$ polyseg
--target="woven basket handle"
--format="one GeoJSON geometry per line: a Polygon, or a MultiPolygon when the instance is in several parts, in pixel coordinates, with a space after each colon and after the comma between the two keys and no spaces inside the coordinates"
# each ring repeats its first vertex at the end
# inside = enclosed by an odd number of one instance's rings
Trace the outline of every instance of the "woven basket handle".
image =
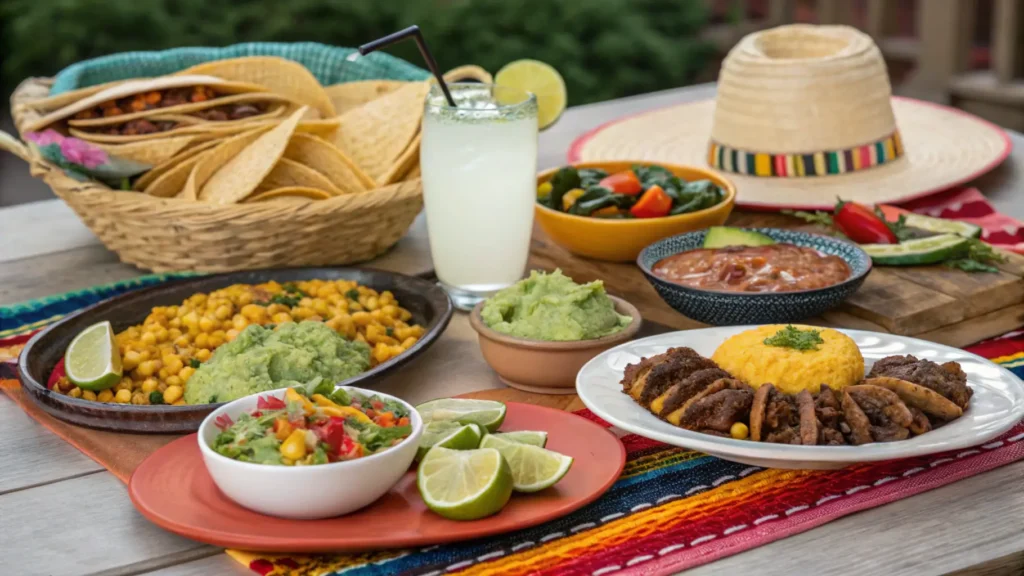
{"type": "Polygon", "coordinates": [[[27,162],[31,161],[31,156],[27,146],[13,136],[4,131],[0,130],[0,149],[5,150],[21,158],[27,162]]]}

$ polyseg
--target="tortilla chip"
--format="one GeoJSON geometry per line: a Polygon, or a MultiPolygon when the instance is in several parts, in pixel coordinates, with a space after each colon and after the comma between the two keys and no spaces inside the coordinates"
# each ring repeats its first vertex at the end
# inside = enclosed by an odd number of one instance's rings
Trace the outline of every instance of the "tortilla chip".
{"type": "Polygon", "coordinates": [[[201,154],[202,160],[195,163],[178,197],[188,199],[195,200],[199,199],[199,191],[213,175],[224,165],[239,154],[261,136],[270,131],[270,127],[259,127],[231,137],[226,140],[220,141],[218,145],[206,153],[201,154]]]}
{"type": "Polygon", "coordinates": [[[366,80],[331,85],[324,89],[330,98],[338,115],[360,106],[407,85],[410,82],[391,80],[366,80]]]}
{"type": "Polygon", "coordinates": [[[272,129],[262,134],[251,143],[225,163],[203,184],[197,182],[198,199],[219,204],[233,204],[250,195],[271,171],[281,158],[300,120],[307,111],[307,107],[302,107],[272,129]]]}
{"type": "Polygon", "coordinates": [[[360,168],[376,182],[380,182],[411,143],[419,129],[423,114],[425,101],[429,86],[425,81],[410,84],[345,113],[339,117],[340,126],[333,142],[354,161],[360,168]]]}
{"type": "Polygon", "coordinates": [[[398,159],[395,164],[382,178],[380,184],[384,186],[403,180],[406,174],[412,169],[414,165],[418,165],[420,154],[420,150],[421,134],[417,134],[414,139],[398,159]]]}
{"type": "Polygon", "coordinates": [[[257,193],[268,190],[291,187],[315,188],[327,192],[332,196],[343,195],[342,190],[335,186],[325,175],[310,167],[298,162],[282,157],[266,177],[257,187],[255,191],[257,193]]]}
{"type": "Polygon", "coordinates": [[[414,167],[407,173],[403,179],[403,181],[408,181],[417,179],[421,178],[421,167],[418,160],[414,167]]]}
{"type": "Polygon", "coordinates": [[[256,94],[244,93],[231,95],[204,101],[152,109],[114,116],[85,119],[68,119],[68,125],[78,128],[94,126],[109,126],[140,118],[147,118],[157,115],[166,116],[181,115],[190,119],[197,123],[202,122],[216,122],[188,114],[228,104],[253,103],[264,102],[268,104],[266,113],[238,120],[249,120],[263,117],[269,112],[277,111],[283,105],[291,104],[297,107],[297,103],[282,96],[270,93],[256,94]]]}
{"type": "Polygon", "coordinates": [[[344,193],[357,193],[376,188],[375,182],[359,169],[355,163],[334,145],[327,141],[308,134],[295,133],[292,137],[284,153],[284,157],[310,167],[324,175],[339,189],[344,193]]]}
{"type": "Polygon", "coordinates": [[[109,155],[118,158],[155,166],[166,161],[183,150],[193,142],[194,137],[186,135],[155,140],[136,142],[118,145],[104,144],[96,145],[109,155]]]}
{"type": "Polygon", "coordinates": [[[284,58],[267,56],[253,56],[205,62],[182,71],[175,75],[199,74],[215,76],[226,80],[249,83],[265,86],[272,92],[282,95],[317,110],[322,118],[331,118],[337,115],[330,98],[312,73],[299,63],[284,58]]]}
{"type": "Polygon", "coordinates": [[[186,187],[194,168],[215,150],[211,148],[207,148],[194,155],[179,162],[174,166],[153,179],[143,190],[145,194],[159,198],[182,197],[192,199],[196,198],[183,192],[186,187]]]}
{"type": "Polygon", "coordinates": [[[297,199],[314,200],[325,200],[331,197],[327,192],[318,189],[298,186],[288,187],[273,189],[255,193],[244,200],[243,203],[247,203],[262,202],[272,200],[297,199]]]}
{"type": "Polygon", "coordinates": [[[221,142],[218,140],[211,140],[206,142],[194,143],[163,162],[159,163],[136,179],[132,187],[134,191],[144,191],[160,177],[181,163],[193,157],[206,150],[209,150],[221,142]]]}
{"type": "MultiPolygon", "coordinates": [[[[69,118],[75,114],[110,100],[115,100],[144,92],[197,85],[205,85],[216,86],[218,91],[232,93],[267,92],[266,87],[238,82],[231,82],[212,76],[188,75],[190,76],[161,77],[150,79],[131,80],[111,86],[40,117],[26,126],[23,131],[36,131],[59,121],[69,118]]],[[[167,112],[177,107],[172,106],[160,110],[167,112]]]]}

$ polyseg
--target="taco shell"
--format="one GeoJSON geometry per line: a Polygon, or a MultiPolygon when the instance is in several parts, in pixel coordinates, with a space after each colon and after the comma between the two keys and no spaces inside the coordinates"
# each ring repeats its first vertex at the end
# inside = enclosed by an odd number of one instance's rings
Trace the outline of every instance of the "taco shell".
{"type": "MultiPolygon", "coordinates": [[[[40,117],[23,128],[25,132],[36,131],[107,101],[119,99],[141,93],[176,88],[199,85],[215,86],[218,91],[232,93],[265,92],[266,88],[257,85],[226,81],[212,76],[187,75],[183,76],[168,76],[150,79],[131,80],[111,86],[40,117]]],[[[159,110],[167,112],[176,107],[171,106],[159,110]]]]}
{"type": "Polygon", "coordinates": [[[97,144],[96,146],[103,150],[109,155],[118,158],[155,166],[167,161],[193,143],[195,137],[186,135],[124,144],[97,144]]]}
{"type": "Polygon", "coordinates": [[[353,161],[334,145],[327,141],[309,134],[297,133],[292,136],[283,157],[307,166],[326,176],[343,193],[357,193],[376,188],[374,181],[365,174],[353,161]]]}
{"type": "Polygon", "coordinates": [[[308,109],[304,106],[273,128],[259,136],[216,170],[205,183],[195,182],[199,199],[217,204],[233,204],[249,196],[266,177],[281,158],[300,120],[308,109]]]}
{"type": "Polygon", "coordinates": [[[335,84],[324,88],[331,100],[337,114],[342,114],[405,86],[410,83],[405,81],[387,80],[365,80],[335,84]]]}
{"type": "Polygon", "coordinates": [[[294,102],[280,95],[269,93],[252,94],[248,93],[230,95],[205,101],[151,109],[115,116],[84,119],[69,119],[67,125],[78,128],[96,126],[109,126],[140,118],[146,118],[156,115],[167,116],[178,115],[192,119],[196,123],[213,122],[196,116],[189,116],[190,113],[201,111],[224,105],[248,103],[267,103],[267,112],[237,120],[251,120],[264,117],[268,112],[273,112],[282,107],[290,104],[298,106],[294,102]]]}
{"type": "Polygon", "coordinates": [[[255,193],[244,200],[243,203],[250,203],[263,202],[273,200],[325,200],[331,197],[329,194],[322,190],[306,187],[295,186],[268,190],[255,193]]]}
{"type": "Polygon", "coordinates": [[[334,140],[335,144],[361,167],[365,173],[379,184],[414,139],[420,127],[424,109],[424,102],[430,85],[425,82],[417,82],[398,89],[357,108],[352,109],[339,117],[340,125],[334,140]]]}
{"type": "Polygon", "coordinates": [[[204,142],[194,143],[188,146],[170,158],[153,166],[150,170],[138,177],[133,184],[132,189],[136,191],[144,191],[160,177],[177,166],[181,163],[197,155],[204,151],[211,149],[217,145],[220,141],[214,140],[204,142]]]}
{"type": "Polygon", "coordinates": [[[340,195],[344,193],[337,187],[323,174],[314,169],[283,156],[256,189],[254,193],[281,188],[294,187],[312,188],[322,190],[333,196],[340,195]]]}
{"type": "Polygon", "coordinates": [[[177,75],[190,75],[195,74],[215,76],[230,81],[248,83],[264,86],[272,92],[309,106],[324,118],[330,118],[337,115],[330,98],[310,71],[297,62],[283,58],[267,56],[253,56],[205,62],[182,71],[177,75]]]}

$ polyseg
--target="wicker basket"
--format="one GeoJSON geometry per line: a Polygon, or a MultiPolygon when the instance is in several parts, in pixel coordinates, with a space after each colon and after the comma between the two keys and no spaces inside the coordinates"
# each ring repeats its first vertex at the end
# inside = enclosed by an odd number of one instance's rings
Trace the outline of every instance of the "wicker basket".
{"type": "MultiPolygon", "coordinates": [[[[122,261],[156,272],[179,270],[217,272],[274,267],[341,265],[365,261],[382,254],[405,234],[422,207],[422,191],[419,179],[403,182],[361,194],[350,194],[305,204],[257,203],[222,206],[186,200],[156,198],[136,192],[113,190],[101,184],[76,180],[14,138],[0,138],[0,146],[28,161],[32,175],[45,181],[60,199],[66,202],[109,249],[117,253],[122,261]]],[[[19,85],[11,99],[12,115],[19,130],[38,115],[24,104],[46,97],[53,79],[31,78],[19,85]]]]}

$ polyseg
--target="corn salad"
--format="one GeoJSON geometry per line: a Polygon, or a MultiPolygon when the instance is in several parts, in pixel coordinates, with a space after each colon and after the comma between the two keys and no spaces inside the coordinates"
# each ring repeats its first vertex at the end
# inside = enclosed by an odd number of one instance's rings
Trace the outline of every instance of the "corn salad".
{"type": "Polygon", "coordinates": [[[424,335],[423,327],[409,323],[412,317],[410,312],[402,307],[390,291],[378,292],[353,281],[316,279],[282,284],[274,281],[257,285],[236,284],[207,294],[194,294],[179,305],[154,308],[141,325],[130,327],[114,336],[120,351],[124,373],[120,382],[110,389],[97,392],[81,389],[62,376],[55,385],[55,390],[73,397],[94,401],[141,405],[154,404],[182,405],[184,391],[188,381],[202,362],[207,361],[219,346],[234,339],[249,324],[258,324],[263,326],[310,320],[324,322],[342,336],[367,343],[371,348],[371,367],[384,362],[413,346],[424,335]]]}

